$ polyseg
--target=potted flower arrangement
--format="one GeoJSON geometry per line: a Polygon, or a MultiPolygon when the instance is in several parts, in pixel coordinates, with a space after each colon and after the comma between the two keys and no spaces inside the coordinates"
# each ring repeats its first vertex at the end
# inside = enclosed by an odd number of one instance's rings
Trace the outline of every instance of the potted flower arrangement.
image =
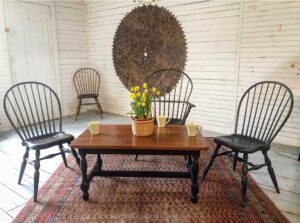
{"type": "Polygon", "coordinates": [[[142,87],[138,86],[132,87],[130,90],[130,95],[132,112],[130,113],[132,117],[132,129],[133,135],[138,136],[147,136],[152,134],[153,132],[154,117],[152,117],[151,106],[151,104],[155,96],[160,94],[160,93],[154,86],[150,91],[148,88],[147,83],[144,83],[142,87]]]}

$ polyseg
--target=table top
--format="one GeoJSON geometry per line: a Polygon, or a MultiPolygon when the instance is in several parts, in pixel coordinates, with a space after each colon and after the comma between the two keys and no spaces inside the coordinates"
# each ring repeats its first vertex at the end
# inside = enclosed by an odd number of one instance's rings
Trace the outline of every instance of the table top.
{"type": "Polygon", "coordinates": [[[87,129],[78,137],[70,144],[71,148],[86,149],[135,149],[164,150],[193,151],[206,150],[208,147],[207,141],[200,133],[195,136],[188,136],[186,126],[180,125],[170,125],[164,128],[159,128],[156,126],[154,126],[154,131],[152,135],[143,137],[132,135],[131,125],[101,125],[101,134],[97,135],[92,135],[89,129],[87,129]]]}

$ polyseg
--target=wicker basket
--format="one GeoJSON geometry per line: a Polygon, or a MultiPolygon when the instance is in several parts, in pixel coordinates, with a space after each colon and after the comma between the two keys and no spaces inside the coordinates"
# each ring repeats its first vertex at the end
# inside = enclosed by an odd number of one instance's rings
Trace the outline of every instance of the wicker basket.
{"type": "Polygon", "coordinates": [[[152,134],[153,133],[154,119],[155,118],[153,118],[146,120],[142,120],[132,119],[132,131],[133,135],[138,136],[148,136],[152,134]]]}

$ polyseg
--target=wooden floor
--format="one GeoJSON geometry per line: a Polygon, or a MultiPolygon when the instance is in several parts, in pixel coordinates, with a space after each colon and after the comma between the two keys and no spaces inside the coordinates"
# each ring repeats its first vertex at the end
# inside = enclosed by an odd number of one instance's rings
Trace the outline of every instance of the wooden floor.
{"type": "MultiPolygon", "coordinates": [[[[32,197],[33,181],[33,166],[27,166],[21,186],[17,184],[20,165],[24,150],[21,146],[19,138],[14,132],[10,132],[0,133],[0,192],[1,196],[0,203],[0,223],[11,222],[18,213],[25,205],[28,200],[32,197]]],[[[300,148],[291,147],[278,144],[274,144],[269,154],[273,164],[281,192],[280,194],[276,194],[266,168],[255,171],[251,173],[258,184],[276,205],[283,214],[292,222],[300,222],[300,164],[297,160],[300,148]]],[[[63,127],[64,131],[71,133],[77,137],[87,126],[87,122],[91,120],[99,120],[99,116],[94,112],[89,112],[80,115],[79,119],[76,123],[72,117],[64,119],[63,127]]],[[[62,161],[60,156],[49,160],[42,161],[41,166],[40,183],[40,187],[45,183],[52,173],[62,161]]],[[[109,114],[105,114],[104,118],[101,122],[107,124],[126,124],[130,123],[129,118],[109,114]]],[[[250,155],[250,160],[256,163],[263,162],[262,154],[250,155]]],[[[210,132],[204,132],[204,136],[213,137],[218,134],[210,132]]],[[[59,150],[57,148],[53,148],[51,152],[59,150]]]]}

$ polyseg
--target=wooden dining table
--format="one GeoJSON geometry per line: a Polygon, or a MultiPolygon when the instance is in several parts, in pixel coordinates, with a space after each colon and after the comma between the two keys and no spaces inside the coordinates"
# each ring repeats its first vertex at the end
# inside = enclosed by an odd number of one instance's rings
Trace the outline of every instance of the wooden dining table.
{"type": "MultiPolygon", "coordinates": [[[[77,149],[80,156],[80,166],[82,177],[81,189],[83,193],[83,200],[89,200],[89,194],[88,192],[90,183],[95,176],[110,177],[149,177],[172,178],[191,178],[191,201],[196,204],[198,200],[199,184],[198,185],[199,162],[200,152],[207,150],[208,146],[207,141],[200,133],[195,136],[188,136],[186,127],[181,125],[170,125],[164,128],[154,127],[154,131],[152,135],[144,137],[135,136],[132,134],[131,125],[101,125],[101,133],[98,135],[92,135],[89,129],[87,129],[78,137],[70,145],[72,149],[77,149]],[[186,162],[187,171],[178,172],[168,171],[137,171],[129,170],[102,170],[102,163],[101,154],[129,154],[160,155],[180,155],[185,158],[186,162]],[[88,166],[86,156],[88,154],[96,154],[97,158],[95,163],[89,173],[87,173],[87,168],[88,166]]],[[[133,159],[132,162],[138,162],[133,159]]]]}

